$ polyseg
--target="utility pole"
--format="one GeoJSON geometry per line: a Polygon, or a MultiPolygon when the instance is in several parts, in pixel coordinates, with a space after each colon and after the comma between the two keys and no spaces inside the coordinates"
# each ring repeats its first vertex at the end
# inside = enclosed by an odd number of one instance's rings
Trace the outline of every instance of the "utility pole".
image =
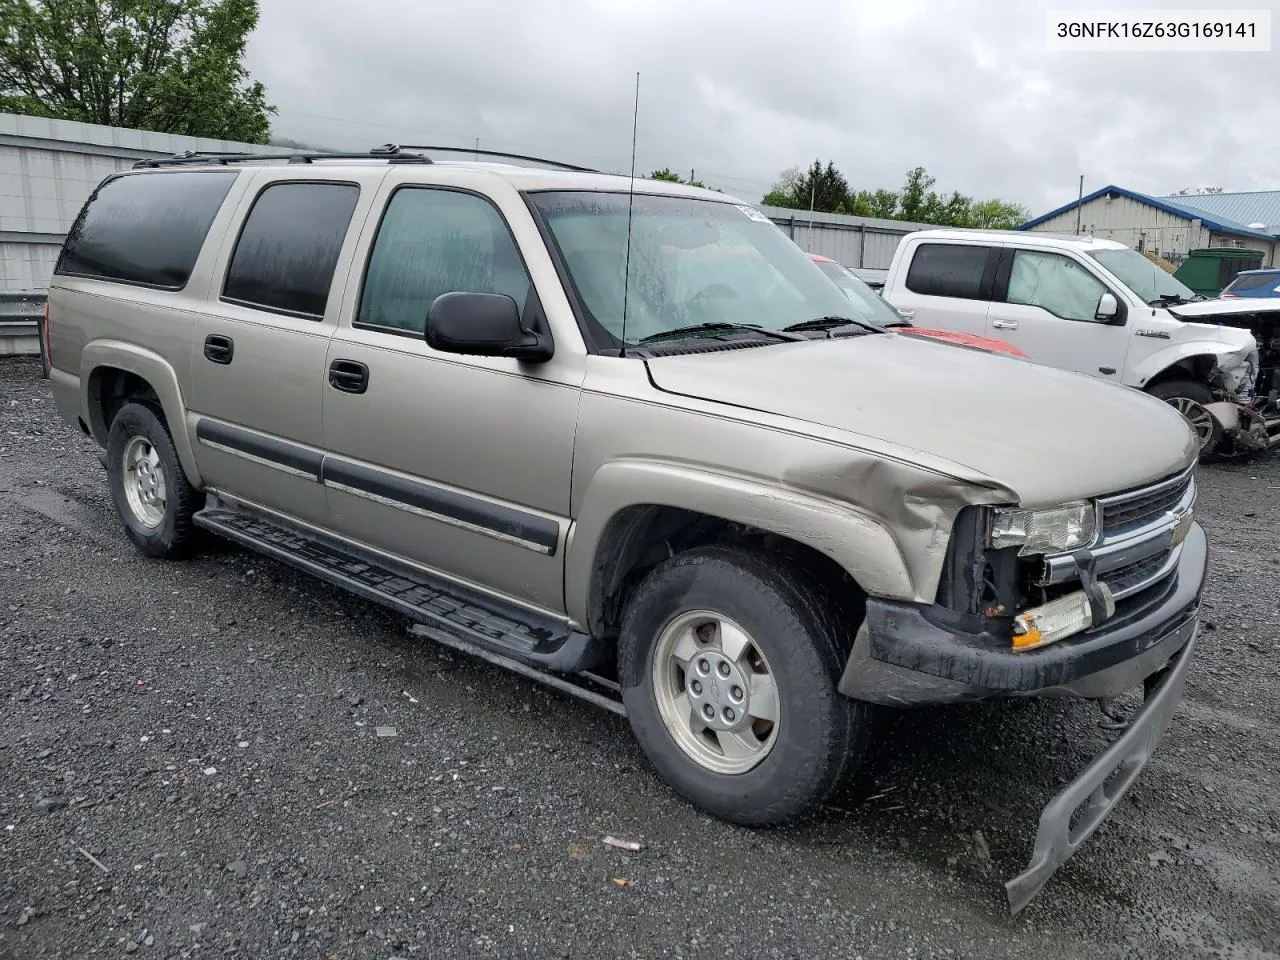
{"type": "Polygon", "coordinates": [[[1081,232],[1082,200],[1084,175],[1081,174],[1079,180],[1078,200],[1077,205],[1076,235],[1079,236],[1081,232]]]}
{"type": "Polygon", "coordinates": [[[810,217],[807,246],[806,248],[807,252],[812,252],[812,242],[814,235],[814,223],[813,216],[815,207],[816,193],[816,178],[811,184],[811,196],[810,217]]]}

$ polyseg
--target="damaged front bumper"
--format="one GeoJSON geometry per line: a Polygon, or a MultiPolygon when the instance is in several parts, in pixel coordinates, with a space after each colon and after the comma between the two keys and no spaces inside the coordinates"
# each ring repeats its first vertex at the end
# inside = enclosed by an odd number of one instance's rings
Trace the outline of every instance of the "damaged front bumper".
{"type": "Polygon", "coordinates": [[[1229,446],[1229,450],[1219,452],[1248,453],[1258,453],[1267,451],[1280,444],[1280,411],[1232,401],[1220,401],[1205,405],[1205,409],[1219,425],[1222,436],[1229,446]]]}
{"type": "Polygon", "coordinates": [[[1019,652],[994,630],[974,630],[974,623],[942,608],[871,599],[838,689],[847,696],[893,706],[961,702],[1001,697],[1052,696],[1110,699],[1142,683],[1149,692],[1145,704],[1125,733],[1043,808],[1030,866],[1006,885],[1012,912],[1018,913],[1113,809],[1145,765],[1176,708],[1191,659],[1207,565],[1207,540],[1199,524],[1191,525],[1171,577],[1118,606],[1115,616],[1095,628],[1041,648],[1019,652]]]}

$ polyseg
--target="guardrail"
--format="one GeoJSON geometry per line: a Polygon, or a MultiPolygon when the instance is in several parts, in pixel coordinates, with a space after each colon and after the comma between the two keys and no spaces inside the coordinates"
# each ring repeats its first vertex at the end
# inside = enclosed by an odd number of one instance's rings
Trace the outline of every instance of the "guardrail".
{"type": "Polygon", "coordinates": [[[0,292],[0,356],[35,356],[40,354],[40,323],[43,313],[46,294],[42,291],[17,291],[13,292],[0,292]]]}

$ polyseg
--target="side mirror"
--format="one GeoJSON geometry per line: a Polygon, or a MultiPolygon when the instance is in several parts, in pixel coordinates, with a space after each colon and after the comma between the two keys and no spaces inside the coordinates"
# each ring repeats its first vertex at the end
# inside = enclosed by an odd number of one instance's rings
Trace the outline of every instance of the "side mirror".
{"type": "Polygon", "coordinates": [[[1101,295],[1095,314],[1095,319],[1105,323],[1114,323],[1120,315],[1119,303],[1114,295],[1108,292],[1101,295]]]}
{"type": "Polygon", "coordinates": [[[529,362],[545,362],[551,358],[553,350],[548,338],[538,333],[525,330],[521,323],[519,306],[512,297],[502,294],[451,292],[437,297],[430,307],[425,326],[425,340],[431,348],[444,352],[465,355],[495,357],[510,357],[529,362]]]}

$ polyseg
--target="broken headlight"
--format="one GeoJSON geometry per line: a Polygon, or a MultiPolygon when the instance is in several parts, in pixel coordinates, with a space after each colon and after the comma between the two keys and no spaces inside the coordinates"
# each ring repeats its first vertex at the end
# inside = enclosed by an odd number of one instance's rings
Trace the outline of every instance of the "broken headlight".
{"type": "Polygon", "coordinates": [[[1097,527],[1097,509],[1091,501],[1038,510],[1012,509],[994,510],[989,538],[991,546],[998,549],[1017,545],[1019,556],[1049,555],[1067,552],[1086,546],[1093,541],[1097,527]]]}

